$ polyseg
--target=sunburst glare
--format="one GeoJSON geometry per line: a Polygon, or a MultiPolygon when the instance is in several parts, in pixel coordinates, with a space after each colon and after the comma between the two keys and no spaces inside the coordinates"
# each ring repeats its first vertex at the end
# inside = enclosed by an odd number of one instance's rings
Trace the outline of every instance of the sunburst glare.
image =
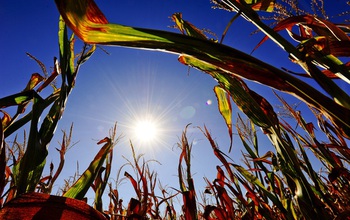
{"type": "Polygon", "coordinates": [[[111,94],[119,100],[118,102],[111,102],[113,110],[115,108],[114,117],[117,119],[119,128],[125,142],[131,141],[137,153],[145,153],[151,157],[155,154],[167,149],[171,150],[178,141],[178,137],[181,133],[183,128],[183,114],[182,109],[185,108],[183,101],[188,96],[187,92],[192,90],[192,88],[185,87],[179,91],[177,91],[180,82],[176,83],[174,80],[164,79],[163,75],[157,74],[156,65],[149,64],[142,67],[142,71],[137,67],[130,68],[130,73],[123,83],[124,89],[121,89],[120,85],[116,83],[117,79],[121,79],[122,76],[114,77],[114,75],[107,74],[105,75],[110,83],[107,87],[112,89],[111,94]],[[174,84],[168,83],[173,81],[174,84]],[[177,84],[177,87],[172,86],[177,84]]]}
{"type": "Polygon", "coordinates": [[[134,123],[134,125],[132,125],[132,135],[131,139],[142,145],[150,145],[155,144],[156,141],[161,138],[161,130],[160,125],[156,120],[151,117],[149,117],[145,119],[136,119],[134,123]]]}

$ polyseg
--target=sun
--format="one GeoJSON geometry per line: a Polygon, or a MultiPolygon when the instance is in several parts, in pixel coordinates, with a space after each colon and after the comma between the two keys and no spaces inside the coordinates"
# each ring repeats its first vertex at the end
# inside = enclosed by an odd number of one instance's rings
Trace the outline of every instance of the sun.
{"type": "Polygon", "coordinates": [[[158,137],[159,139],[159,128],[156,122],[149,119],[144,119],[146,120],[140,120],[136,122],[134,129],[134,136],[137,140],[138,141],[142,143],[150,143],[154,142],[158,137]]]}

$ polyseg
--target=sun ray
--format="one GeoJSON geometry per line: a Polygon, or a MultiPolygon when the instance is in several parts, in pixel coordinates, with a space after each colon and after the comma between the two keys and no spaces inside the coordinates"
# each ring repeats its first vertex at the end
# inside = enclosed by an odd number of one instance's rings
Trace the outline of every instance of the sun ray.
{"type": "Polygon", "coordinates": [[[136,79],[131,73],[127,81],[124,81],[123,87],[131,88],[128,90],[123,90],[119,84],[115,83],[115,79],[114,75],[108,74],[104,75],[111,84],[105,85],[111,89],[111,94],[119,100],[119,102],[110,102],[111,108],[116,110],[115,114],[120,130],[122,132],[126,145],[130,140],[138,153],[146,153],[150,156],[156,156],[151,154],[155,154],[167,149],[173,153],[173,146],[178,142],[178,137],[181,133],[183,128],[177,124],[178,119],[179,108],[183,105],[183,101],[189,96],[187,92],[193,87],[181,89],[180,92],[171,92],[171,84],[162,81],[153,66],[149,70],[144,66],[147,70],[142,70],[136,79]],[[158,85],[168,85],[166,90],[158,85]]]}

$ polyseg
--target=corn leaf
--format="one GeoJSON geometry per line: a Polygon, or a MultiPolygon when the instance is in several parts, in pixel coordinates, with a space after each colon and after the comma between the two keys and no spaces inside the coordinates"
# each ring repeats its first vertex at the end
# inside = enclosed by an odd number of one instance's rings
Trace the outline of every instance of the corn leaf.
{"type": "Polygon", "coordinates": [[[266,1],[262,1],[259,3],[255,3],[257,4],[253,5],[252,9],[258,11],[256,10],[261,11],[272,12],[274,9],[275,3],[274,5],[275,1],[276,0],[264,0],[266,1]]]}
{"type": "MultiPolygon", "coordinates": [[[[348,119],[344,120],[344,118],[334,115],[329,111],[333,111],[331,106],[336,106],[345,110],[345,112],[349,110],[340,105],[338,105],[335,102],[331,101],[333,103],[328,103],[327,98],[330,102],[329,98],[310,86],[303,82],[293,77],[290,82],[289,79],[290,75],[286,74],[285,77],[280,77],[273,82],[272,83],[271,78],[263,78],[267,75],[261,75],[261,82],[266,85],[270,85],[272,87],[289,93],[294,90],[294,95],[298,97],[302,100],[307,102],[326,114],[335,124],[340,125],[340,123],[349,124],[345,126],[339,126],[340,130],[345,137],[350,137],[350,123],[348,123],[348,119]],[[288,81],[282,82],[282,78],[288,81]],[[296,84],[299,84],[299,87],[295,87],[296,84]],[[292,83],[295,79],[296,81],[292,83]],[[270,79],[270,82],[267,80],[270,79]],[[317,93],[317,95],[313,95],[317,93]],[[324,102],[325,100],[327,104],[324,102]],[[320,99],[318,98],[323,97],[320,99]]],[[[190,66],[195,67],[209,74],[216,79],[223,85],[230,87],[233,82],[239,78],[231,79],[235,77],[233,77],[228,74],[224,72],[218,67],[209,63],[200,60],[192,56],[184,55],[179,56],[179,61],[185,64],[190,66]]],[[[263,110],[267,113],[270,112],[269,114],[273,124],[277,124],[278,120],[273,112],[268,110],[270,108],[269,104],[265,104],[260,107],[266,106],[267,109],[263,110]]],[[[246,78],[250,73],[247,66],[243,69],[238,72],[245,72],[242,76],[246,78]]],[[[237,70],[241,64],[237,64],[234,69],[237,70]]],[[[259,96],[255,97],[259,99],[264,103],[263,98],[259,98],[259,96]]],[[[259,71],[263,69],[255,69],[250,71],[259,71]]],[[[253,110],[251,116],[257,113],[253,110]]],[[[263,125],[257,124],[257,125],[266,127],[267,124],[263,125]]],[[[255,124],[257,120],[251,118],[255,124]]],[[[260,72],[263,74],[269,74],[273,72],[265,73],[260,72]]],[[[254,96],[253,92],[250,93],[254,96]]],[[[232,89],[238,89],[237,87],[232,89]]],[[[276,76],[271,76],[272,77],[278,77],[276,76]]],[[[285,74],[284,72],[280,74],[285,74]]],[[[344,93],[338,94],[340,95],[344,93]]]]}
{"type": "Polygon", "coordinates": [[[231,151],[232,145],[232,109],[229,95],[228,94],[224,89],[218,86],[214,86],[214,91],[218,100],[218,106],[219,110],[225,121],[228,128],[229,135],[230,137],[230,143],[229,152],[231,151]]]}
{"type": "Polygon", "coordinates": [[[259,187],[260,189],[264,191],[264,193],[273,203],[274,204],[285,214],[288,212],[286,210],[283,206],[279,199],[265,188],[265,186],[261,183],[257,177],[252,174],[242,167],[236,164],[233,164],[233,165],[238,172],[249,182],[255,186],[259,187]]]}
{"type": "MultiPolygon", "coordinates": [[[[302,53],[289,42],[277,33],[277,31],[270,28],[259,19],[259,18],[250,7],[239,3],[235,1],[228,1],[222,0],[219,4],[223,7],[229,10],[234,11],[241,13],[244,18],[248,21],[252,23],[257,27],[263,32],[278,45],[289,53],[291,58],[295,60],[308,74],[320,75],[322,73],[309,58],[306,58],[302,53]]],[[[346,33],[344,33],[342,29],[329,22],[325,20],[319,19],[315,17],[307,15],[301,16],[293,16],[289,19],[295,19],[302,24],[305,23],[310,26],[313,30],[321,36],[329,36],[330,38],[334,38],[340,41],[349,41],[349,38],[346,33]]],[[[321,83],[321,86],[325,89],[328,89],[327,91],[332,97],[335,100],[345,107],[349,106],[349,98],[342,91],[339,96],[337,92],[329,93],[334,88],[335,88],[339,91],[337,87],[333,82],[331,86],[323,86],[326,84],[320,80],[316,79],[318,83],[321,83]],[[334,87],[329,89],[329,87],[334,87]]],[[[328,59],[329,69],[338,74],[338,69],[343,69],[346,70],[340,73],[344,77],[346,77],[348,82],[349,76],[349,70],[345,68],[340,67],[330,59],[328,59]]],[[[350,138],[349,134],[350,131],[344,131],[344,135],[350,138]]],[[[332,121],[334,121],[339,122],[338,119],[332,121]]],[[[296,21],[291,22],[286,23],[292,23],[296,21]]],[[[303,33],[307,33],[305,30],[303,33]]]]}
{"type": "Polygon", "coordinates": [[[102,212],[103,212],[102,196],[104,192],[107,185],[108,180],[110,175],[112,159],[113,157],[113,151],[111,150],[105,160],[105,162],[106,166],[104,170],[100,169],[99,172],[98,176],[95,180],[94,187],[95,187],[95,191],[94,208],[99,211],[102,212]],[[103,179],[102,176],[103,170],[104,172],[103,179]]]}
{"type": "MultiPolygon", "coordinates": [[[[206,40],[163,31],[136,28],[115,24],[109,23],[103,14],[92,0],[85,1],[81,0],[73,2],[66,0],[56,0],[55,2],[62,17],[75,34],[85,42],[91,44],[98,44],[115,45],[162,50],[185,55],[180,57],[180,61],[184,61],[190,58],[192,62],[186,62],[190,65],[196,66],[193,62],[201,63],[201,69],[215,69],[251,80],[259,82],[285,92],[292,94],[311,105],[325,112],[329,117],[336,118],[337,122],[350,129],[350,116],[350,110],[336,104],[327,97],[309,85],[286,73],[242,52],[229,47],[206,40]],[[347,118],[340,117],[340,115],[347,117],[347,118]]],[[[274,31],[270,31],[268,35],[281,45],[298,60],[303,67],[304,64],[300,61],[302,57],[298,50],[281,36],[277,35],[274,31]]],[[[248,18],[253,16],[249,10],[234,2],[231,3],[238,6],[248,18]]],[[[263,27],[256,17],[253,22],[266,31],[266,25],[263,27]]],[[[350,130],[344,134],[350,136],[350,130]]]]}
{"type": "Polygon", "coordinates": [[[233,0],[231,1],[216,1],[219,2],[224,2],[228,4],[232,4],[233,2],[240,5],[247,6],[253,10],[256,11],[263,11],[272,12],[274,8],[275,2],[275,0],[241,0],[243,1],[237,0],[233,0]]]}
{"type": "Polygon", "coordinates": [[[60,93],[60,98],[54,102],[43,122],[41,125],[38,135],[39,135],[41,145],[45,146],[50,143],[51,140],[55,132],[58,122],[61,118],[65,108],[65,103],[67,99],[67,95],[66,90],[65,92],[66,87],[62,87],[60,93]]]}
{"type": "Polygon", "coordinates": [[[100,150],[92,161],[89,166],[81,176],[63,195],[63,196],[71,198],[79,199],[83,199],[86,193],[97,176],[99,171],[108,155],[113,148],[113,144],[111,139],[107,137],[97,143],[100,144],[105,143],[103,147],[100,150]]]}
{"type": "Polygon", "coordinates": [[[19,105],[23,105],[32,100],[34,97],[39,98],[41,97],[33,90],[27,90],[29,91],[24,91],[13,95],[7,96],[3,98],[0,99],[0,108],[3,108],[11,106],[19,105]]]}
{"type": "Polygon", "coordinates": [[[180,187],[183,199],[184,205],[184,211],[185,219],[196,219],[198,218],[197,214],[196,199],[196,195],[195,191],[194,184],[191,174],[191,164],[190,160],[191,156],[191,151],[192,145],[189,144],[186,135],[187,129],[189,125],[187,125],[185,129],[185,131],[183,131],[181,142],[181,149],[182,151],[179,158],[178,170],[179,180],[180,187]],[[186,178],[183,177],[182,161],[184,160],[185,161],[186,167],[186,178]]]}
{"type": "Polygon", "coordinates": [[[54,59],[54,69],[50,76],[45,80],[45,82],[36,90],[39,92],[43,90],[45,88],[56,79],[56,78],[60,73],[60,69],[58,61],[56,57],[54,59]]]}
{"type": "Polygon", "coordinates": [[[251,148],[246,141],[241,129],[237,126],[236,126],[239,136],[243,145],[249,154],[255,162],[255,164],[259,165],[260,168],[266,173],[268,173],[268,171],[267,169],[262,162],[261,157],[259,158],[257,154],[251,148]]]}
{"type": "MultiPolygon", "coordinates": [[[[346,68],[343,65],[335,56],[345,56],[349,55],[349,51],[348,46],[350,42],[350,39],[347,34],[334,24],[328,21],[309,15],[304,15],[300,16],[294,16],[286,19],[278,23],[273,30],[277,32],[286,29],[295,40],[302,41],[298,48],[312,48],[310,49],[304,49],[303,53],[306,57],[312,54],[314,59],[335,74],[339,74],[346,82],[350,83],[350,71],[346,68]],[[299,28],[302,30],[301,33],[308,33],[309,31],[303,29],[307,28],[312,29],[319,37],[314,37],[310,34],[306,36],[302,35],[300,36],[296,34],[292,33],[292,27],[299,24],[299,28]],[[315,49],[317,49],[321,52],[315,54],[315,49]]],[[[254,50],[259,47],[262,43],[268,39],[267,35],[255,48],[254,50]]]]}
{"type": "Polygon", "coordinates": [[[274,8],[275,2],[275,0],[245,0],[245,2],[249,5],[251,5],[251,8],[256,11],[261,11],[272,12],[274,8]]]}
{"type": "Polygon", "coordinates": [[[3,115],[2,119],[1,120],[2,127],[1,130],[1,135],[3,135],[3,131],[5,127],[6,128],[11,122],[11,120],[12,120],[10,115],[6,112],[2,110],[0,110],[0,111],[3,115]]]}
{"type": "MultiPolygon", "coordinates": [[[[313,36],[311,35],[305,35],[301,34],[306,32],[302,31],[300,36],[292,33],[292,27],[296,25],[301,24],[310,28],[314,31],[320,36],[326,36],[330,37],[331,36],[339,40],[348,41],[349,37],[338,27],[330,22],[310,15],[302,15],[296,16],[289,17],[283,20],[276,25],[273,30],[277,32],[283,30],[288,30],[295,40],[301,41],[309,39],[313,36]]],[[[259,43],[255,48],[255,49],[268,39],[268,36],[265,36],[259,43]]]]}
{"type": "Polygon", "coordinates": [[[236,104],[239,108],[241,110],[257,125],[265,129],[266,129],[272,126],[276,126],[278,121],[276,116],[270,104],[265,99],[254,92],[248,88],[244,82],[235,77],[231,77],[225,74],[214,73],[219,80],[219,82],[226,82],[222,84],[229,93],[236,104]]]}
{"type": "Polygon", "coordinates": [[[40,139],[39,133],[37,129],[40,116],[44,109],[42,103],[42,99],[36,98],[34,96],[33,103],[33,113],[31,121],[30,130],[28,141],[27,148],[22,158],[19,163],[15,164],[13,168],[13,172],[18,195],[23,193],[30,192],[34,191],[41,177],[42,172],[44,167],[46,163],[46,157],[48,153],[46,146],[41,144],[40,139]]]}
{"type": "Polygon", "coordinates": [[[177,27],[181,32],[183,34],[201,39],[205,39],[206,41],[207,37],[202,33],[204,32],[201,31],[192,24],[189,22],[182,19],[182,14],[180,13],[176,13],[172,15],[172,19],[175,23],[177,27]]]}
{"type": "Polygon", "coordinates": [[[125,177],[129,179],[134,189],[135,193],[136,193],[138,198],[141,198],[141,194],[138,183],[137,182],[133,177],[132,175],[125,171],[124,174],[125,177]]]}
{"type": "Polygon", "coordinates": [[[214,218],[217,219],[225,219],[225,211],[220,208],[219,208],[215,206],[207,205],[204,210],[203,217],[206,219],[214,219],[210,217],[211,213],[214,212],[214,213],[217,218],[214,218]]]}
{"type": "Polygon", "coordinates": [[[71,40],[68,39],[67,28],[64,20],[60,16],[59,24],[59,28],[58,37],[59,41],[60,57],[60,65],[62,77],[63,80],[62,85],[66,82],[66,79],[68,82],[68,86],[73,86],[72,84],[74,80],[74,58],[73,41],[73,37],[72,35],[71,40]]]}
{"type": "Polygon", "coordinates": [[[24,90],[24,91],[33,90],[38,84],[44,80],[44,76],[43,78],[40,74],[37,73],[33,73],[35,74],[32,74],[31,78],[28,83],[25,89],[24,90]]]}
{"type": "Polygon", "coordinates": [[[204,128],[204,132],[202,129],[203,134],[205,135],[209,142],[214,152],[214,154],[221,162],[225,167],[226,171],[228,172],[230,181],[235,182],[235,176],[233,172],[230,167],[230,163],[228,162],[224,156],[228,156],[221,151],[220,151],[218,147],[212,138],[209,132],[205,126],[204,128]]]}
{"type": "MultiPolygon", "coordinates": [[[[7,126],[4,130],[4,132],[5,138],[12,134],[16,131],[27,123],[32,120],[33,114],[33,110],[18,120],[14,122],[12,121],[10,125],[7,126]]],[[[45,100],[39,102],[38,101],[36,105],[40,105],[43,109],[47,108],[49,106],[59,98],[59,91],[55,91],[55,92],[45,99],[45,100]]],[[[28,91],[26,92],[20,93],[23,95],[23,93],[27,93],[27,92],[34,93],[34,97],[38,98],[40,101],[41,97],[36,93],[32,91],[28,91]]],[[[32,93],[31,95],[26,97],[26,100],[30,100],[32,93]]],[[[21,102],[21,104],[25,104],[25,102],[21,102]]],[[[5,99],[9,98],[7,97],[3,98],[5,99]]],[[[0,105],[1,103],[1,98],[0,100],[0,105]]]]}

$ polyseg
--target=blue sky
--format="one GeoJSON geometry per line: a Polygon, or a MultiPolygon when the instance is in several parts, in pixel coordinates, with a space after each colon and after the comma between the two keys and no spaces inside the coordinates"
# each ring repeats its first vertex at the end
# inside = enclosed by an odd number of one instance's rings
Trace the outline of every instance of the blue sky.
{"type": "MultiPolygon", "coordinates": [[[[186,124],[192,123],[188,131],[189,140],[193,142],[193,172],[198,190],[204,190],[205,184],[202,177],[206,176],[211,180],[215,178],[216,172],[215,166],[220,162],[213,156],[209,143],[196,127],[206,125],[222,150],[227,153],[229,144],[226,126],[217,109],[216,99],[212,88],[217,84],[210,76],[178,63],[176,55],[157,52],[115,47],[103,47],[109,54],[99,49],[80,70],[76,86],[68,100],[67,107],[50,147],[48,162],[52,161],[57,165],[59,155],[55,149],[62,137],[61,129],[68,130],[71,123],[74,123],[73,140],[76,144],[66,155],[66,165],[59,181],[75,173],[77,160],[79,163],[79,172],[83,172],[98,150],[97,141],[107,136],[110,128],[118,122],[118,134],[124,136],[115,148],[114,168],[111,177],[115,179],[118,170],[126,161],[122,156],[130,159],[131,151],[129,145],[130,129],[136,122],[136,118],[151,117],[157,119],[162,130],[160,141],[153,143],[153,148],[134,145],[139,153],[145,153],[145,159],[155,159],[162,164],[150,163],[159,174],[159,178],[163,184],[177,188],[177,164],[180,151],[176,145],[186,124]],[[213,102],[208,106],[208,99],[213,102]]],[[[2,70],[0,84],[0,97],[21,91],[25,86],[31,74],[35,72],[41,73],[39,66],[24,53],[28,52],[43,62],[49,70],[53,65],[53,57],[58,55],[57,31],[59,14],[53,1],[38,0],[34,3],[22,1],[0,1],[0,24],[3,31],[0,37],[2,44],[0,56],[2,70]]],[[[184,18],[200,28],[206,28],[215,33],[220,37],[233,14],[222,10],[212,10],[210,1],[159,0],[143,1],[100,1],[95,1],[110,22],[132,26],[174,31],[170,17],[173,13],[182,12],[184,18]]],[[[239,18],[232,26],[223,43],[249,53],[262,38],[262,34],[250,35],[256,28],[239,18]]],[[[273,65],[294,68],[289,66],[288,56],[280,48],[268,41],[259,48],[253,55],[273,65]]],[[[228,155],[240,164],[241,144],[238,137],[234,135],[233,151],[228,155]]],[[[249,82],[252,89],[275,102],[271,89],[249,82]]],[[[262,146],[268,148],[271,144],[261,137],[262,146]]],[[[233,104],[233,115],[240,113],[233,104]]],[[[133,188],[125,181],[126,188],[133,188]]],[[[290,102],[298,102],[293,98],[289,98],[290,102]]],[[[130,198],[134,194],[124,196],[130,198]]],[[[124,170],[131,171],[127,166],[124,170]]],[[[79,45],[76,50],[80,50],[79,45]]]]}

